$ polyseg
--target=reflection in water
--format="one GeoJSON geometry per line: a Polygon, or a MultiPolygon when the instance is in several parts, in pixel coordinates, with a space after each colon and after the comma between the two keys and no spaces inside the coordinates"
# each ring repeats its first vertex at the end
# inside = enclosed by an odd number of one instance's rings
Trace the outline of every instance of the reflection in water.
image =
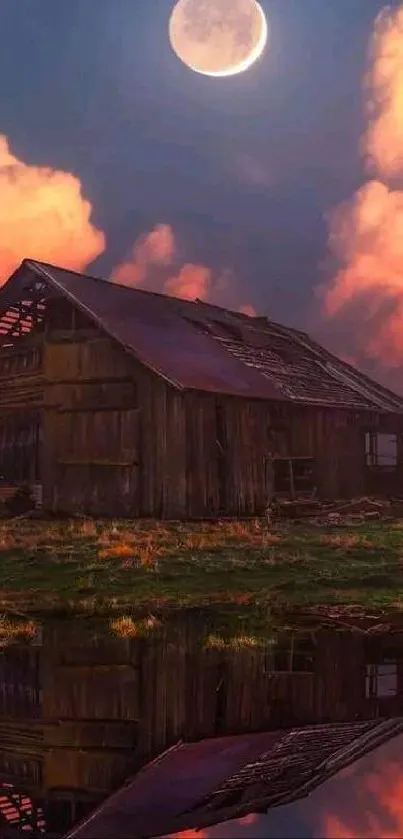
{"type": "Polygon", "coordinates": [[[168,834],[171,839],[225,839],[229,837],[244,839],[271,837],[278,839],[321,839],[376,839],[400,839],[403,835],[403,735],[400,735],[340,772],[315,790],[309,797],[283,807],[274,808],[263,815],[251,814],[243,819],[228,821],[200,831],[192,830],[168,834]]]}
{"type": "Polygon", "coordinates": [[[191,829],[169,835],[169,837],[161,837],[161,839],[206,839],[210,836],[223,837],[245,837],[266,836],[267,833],[254,832],[256,828],[260,831],[262,821],[266,822],[266,817],[262,817],[252,813],[235,821],[230,821],[222,825],[218,825],[210,829],[203,829],[199,830],[191,829]]]}
{"type": "MultiPolygon", "coordinates": [[[[313,625],[287,631],[274,631],[262,646],[213,644],[211,626],[207,632],[203,615],[198,619],[192,614],[144,638],[115,639],[101,625],[49,623],[31,645],[13,644],[0,651],[0,783],[9,785],[43,810],[50,832],[60,835],[91,812],[140,767],[182,738],[191,741],[256,732],[271,732],[288,731],[319,725],[337,725],[337,745],[321,752],[323,761],[341,747],[344,732],[365,732],[361,722],[403,716],[403,629],[397,625],[377,632],[322,629],[313,625]]],[[[307,798],[271,809],[267,816],[249,812],[243,818],[197,831],[197,837],[253,836],[308,837],[403,836],[400,775],[400,735],[315,788],[307,798]]],[[[219,771],[213,754],[209,763],[211,776],[200,797],[211,791],[240,768],[219,771]]],[[[295,758],[299,748],[306,757],[316,751],[303,746],[290,745],[287,759],[299,781],[310,766],[301,767],[295,758]]],[[[163,835],[160,822],[141,834],[138,819],[130,818],[132,836],[163,835]]],[[[181,837],[194,837],[195,823],[181,837]]],[[[2,821],[12,823],[0,809],[0,837],[2,821]]],[[[280,754],[273,762],[273,772],[283,759],[280,754]]],[[[112,831],[114,836],[129,835],[112,831]]],[[[190,778],[192,764],[186,768],[190,778]]]]}
{"type": "Polygon", "coordinates": [[[36,806],[33,800],[27,795],[17,790],[10,784],[0,783],[0,827],[2,823],[8,827],[17,829],[25,833],[32,832],[45,833],[46,825],[41,808],[36,806]]]}

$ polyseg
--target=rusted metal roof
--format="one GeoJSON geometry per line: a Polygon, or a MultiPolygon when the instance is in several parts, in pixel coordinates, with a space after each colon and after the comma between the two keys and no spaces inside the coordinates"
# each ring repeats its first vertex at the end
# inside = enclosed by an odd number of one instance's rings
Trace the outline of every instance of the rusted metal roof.
{"type": "Polygon", "coordinates": [[[403,398],[393,393],[327,352],[304,333],[258,317],[252,318],[198,301],[192,302],[149,292],[86,276],[32,260],[25,260],[0,293],[0,311],[4,310],[16,291],[23,286],[23,277],[32,272],[41,280],[52,286],[97,321],[100,327],[149,368],[179,389],[191,389],[252,398],[285,401],[301,405],[319,405],[357,410],[403,412],[403,398]]]}

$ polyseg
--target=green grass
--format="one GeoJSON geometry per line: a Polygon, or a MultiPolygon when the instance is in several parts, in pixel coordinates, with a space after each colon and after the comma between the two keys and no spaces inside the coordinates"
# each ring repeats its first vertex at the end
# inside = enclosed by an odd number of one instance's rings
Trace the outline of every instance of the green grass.
{"type": "Polygon", "coordinates": [[[206,609],[216,615],[229,613],[264,615],[272,608],[291,609],[324,606],[361,606],[365,611],[403,609],[403,526],[399,523],[372,522],[362,526],[348,528],[286,527],[270,531],[260,521],[194,525],[169,524],[154,522],[52,522],[13,520],[0,525],[0,612],[31,618],[47,614],[160,615],[182,608],[206,609]]]}

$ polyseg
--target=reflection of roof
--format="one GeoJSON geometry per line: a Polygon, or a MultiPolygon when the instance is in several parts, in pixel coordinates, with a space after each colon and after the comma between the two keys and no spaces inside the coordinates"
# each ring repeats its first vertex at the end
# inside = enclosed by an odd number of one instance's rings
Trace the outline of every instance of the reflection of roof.
{"type": "Polygon", "coordinates": [[[44,823],[42,811],[37,808],[29,796],[16,789],[10,784],[4,784],[0,783],[0,839],[10,839],[13,837],[22,836],[24,832],[29,832],[30,837],[39,836],[44,827],[44,823]]]}
{"type": "Polygon", "coordinates": [[[257,761],[247,765],[191,808],[192,822],[199,828],[230,819],[236,819],[251,813],[264,812],[273,807],[287,804],[306,796],[339,771],[403,731],[403,719],[334,724],[313,726],[288,732],[266,753],[261,755],[257,761]]]}
{"type": "Polygon", "coordinates": [[[233,820],[302,798],[344,768],[403,731],[403,719],[394,719],[310,726],[289,731],[227,737],[180,745],[170,750],[142,770],[118,792],[113,795],[85,822],[71,831],[70,839],[89,839],[94,836],[121,839],[130,833],[133,839],[142,839],[147,836],[160,836],[193,829],[197,830],[229,820],[233,820]]]}
{"type": "Polygon", "coordinates": [[[26,284],[29,271],[57,289],[85,312],[93,317],[104,330],[143,363],[180,389],[194,389],[256,398],[285,400],[297,404],[313,404],[393,411],[403,411],[403,399],[377,384],[347,364],[337,359],[310,339],[305,333],[285,327],[261,317],[252,318],[197,301],[191,302],[124,286],[82,275],[35,261],[26,260],[0,292],[0,315],[26,284]]]}

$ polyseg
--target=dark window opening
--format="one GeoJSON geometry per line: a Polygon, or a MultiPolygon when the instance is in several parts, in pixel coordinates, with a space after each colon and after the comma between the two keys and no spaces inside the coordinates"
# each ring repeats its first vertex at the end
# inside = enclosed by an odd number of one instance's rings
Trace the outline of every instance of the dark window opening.
{"type": "Polygon", "coordinates": [[[277,639],[273,639],[266,649],[265,662],[265,668],[267,672],[280,673],[313,673],[315,653],[311,639],[307,637],[298,639],[291,637],[287,642],[285,638],[277,639]]]}
{"type": "Polygon", "coordinates": [[[300,458],[273,458],[273,489],[275,495],[285,495],[291,497],[312,495],[316,488],[314,458],[302,457],[300,458]]]}
{"type": "Polygon", "coordinates": [[[0,481],[13,483],[28,482],[37,482],[40,477],[41,424],[39,418],[22,414],[18,416],[11,415],[2,419],[0,425],[0,481]]]}
{"type": "Polygon", "coordinates": [[[89,330],[94,328],[94,321],[79,309],[73,306],[66,300],[59,298],[53,298],[48,301],[47,309],[46,326],[48,331],[66,331],[89,330]]]}
{"type": "Polygon", "coordinates": [[[370,431],[365,433],[365,462],[367,467],[372,468],[384,468],[389,470],[395,468],[397,464],[397,435],[370,431]]]}
{"type": "Polygon", "coordinates": [[[366,666],[365,693],[366,698],[385,698],[397,695],[397,665],[396,661],[386,661],[380,664],[370,664],[366,666]]]}

